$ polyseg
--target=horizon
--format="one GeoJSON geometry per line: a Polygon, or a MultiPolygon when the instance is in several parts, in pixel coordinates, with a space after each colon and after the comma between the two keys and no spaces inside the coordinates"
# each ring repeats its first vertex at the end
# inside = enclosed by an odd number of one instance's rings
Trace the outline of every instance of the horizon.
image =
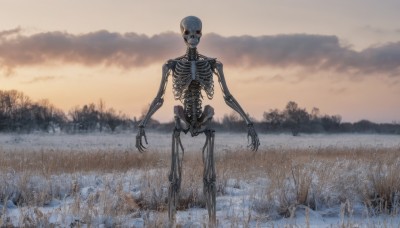
{"type": "MultiPolygon", "coordinates": [[[[400,3],[392,0],[381,3],[370,0],[364,1],[358,0],[350,2],[330,0],[322,3],[316,0],[301,2],[230,1],[229,10],[221,11],[228,1],[213,2],[205,1],[195,7],[182,1],[172,4],[159,1],[151,3],[138,3],[124,0],[114,4],[104,1],[89,0],[84,2],[62,0],[57,2],[47,0],[36,2],[22,1],[4,1],[0,15],[0,90],[18,90],[36,101],[46,98],[52,104],[66,113],[73,107],[104,100],[107,105],[132,117],[139,116],[156,95],[160,81],[162,64],[169,59],[182,55],[186,48],[179,32],[180,19],[188,15],[197,15],[203,22],[203,35],[198,48],[201,54],[218,58],[223,64],[229,89],[242,106],[246,113],[260,121],[263,113],[272,109],[283,110],[287,102],[294,101],[309,112],[315,106],[324,114],[341,116],[343,122],[356,122],[364,119],[378,123],[400,122],[400,108],[398,101],[400,94],[400,35],[399,16],[400,3]]],[[[164,122],[173,120],[173,106],[179,102],[173,99],[171,81],[169,77],[164,104],[152,118],[164,122]]],[[[213,101],[203,100],[203,106],[209,104],[215,108],[217,120],[233,111],[225,105],[216,77],[214,78],[215,94],[213,101]]]]}
{"type": "MultiPolygon", "coordinates": [[[[82,110],[84,106],[89,106],[94,105],[95,109],[99,111],[102,105],[101,109],[105,112],[111,111],[116,113],[119,117],[126,118],[131,121],[140,121],[143,116],[131,116],[119,110],[116,110],[114,107],[107,104],[101,99],[96,102],[91,102],[81,105],[76,105],[72,107],[67,112],[61,109],[53,104],[47,99],[33,100],[28,96],[21,91],[13,90],[0,90],[0,92],[6,92],[16,91],[18,95],[16,96],[20,99],[20,95],[24,96],[25,106],[27,101],[32,104],[37,104],[46,108],[52,107],[63,112],[70,122],[72,120],[71,117],[70,111],[75,112],[73,111],[82,110]]],[[[340,117],[340,123],[350,123],[352,124],[363,121],[366,121],[377,124],[400,124],[400,122],[393,121],[391,122],[376,122],[366,119],[361,119],[354,121],[342,121],[342,117],[339,112],[334,114],[330,113],[325,113],[317,107],[312,107],[317,110],[316,118],[329,117],[340,117]]],[[[239,114],[232,110],[230,113],[225,113],[220,117],[211,119],[213,121],[218,123],[222,123],[224,118],[226,117],[230,118],[232,114],[238,118],[239,122],[244,121],[239,114]]],[[[259,119],[255,118],[250,115],[249,117],[257,123],[261,123],[265,122],[264,114],[273,111],[277,111],[281,113],[284,113],[286,109],[286,105],[284,108],[273,108],[269,110],[265,110],[263,113],[263,118],[259,119]]],[[[293,102],[297,105],[299,110],[303,110],[312,118],[314,110],[308,110],[300,105],[295,101],[288,101],[287,104],[293,102]]],[[[173,118],[169,120],[164,120],[164,121],[151,117],[151,119],[156,121],[160,124],[167,124],[175,121],[173,118]]],[[[142,115],[146,113],[142,113],[142,115]]]]}

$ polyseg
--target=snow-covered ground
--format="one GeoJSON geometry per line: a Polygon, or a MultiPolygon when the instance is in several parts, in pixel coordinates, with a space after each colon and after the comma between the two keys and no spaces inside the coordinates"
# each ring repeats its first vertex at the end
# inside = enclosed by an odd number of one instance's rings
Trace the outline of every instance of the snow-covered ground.
{"type": "MultiPolygon", "coordinates": [[[[27,150],[31,151],[50,150],[85,151],[114,149],[131,151],[135,150],[135,133],[127,133],[125,134],[0,134],[0,149],[9,151],[14,150],[27,150]]],[[[360,134],[302,134],[295,137],[289,134],[259,134],[261,144],[260,149],[269,149],[273,148],[280,149],[297,149],[320,148],[357,148],[361,147],[370,148],[387,148],[400,147],[400,135],[360,134]]],[[[246,133],[217,133],[215,143],[216,149],[220,151],[246,148],[247,142],[246,133]]],[[[147,137],[149,144],[149,150],[165,151],[169,151],[171,142],[171,134],[152,132],[148,132],[147,137]]],[[[183,144],[187,151],[197,151],[201,150],[205,140],[204,136],[193,137],[183,134],[182,137],[183,144]]]]}
{"type": "MultiPolygon", "coordinates": [[[[101,174],[85,174],[54,176],[53,179],[60,179],[51,185],[62,189],[60,191],[71,192],[71,182],[76,183],[80,186],[77,194],[67,194],[61,199],[52,199],[42,206],[37,207],[31,206],[22,206],[18,207],[13,203],[13,199],[8,199],[0,209],[2,217],[1,225],[12,224],[16,227],[27,226],[31,227],[35,226],[82,227],[168,227],[167,212],[158,212],[149,210],[140,212],[136,204],[132,205],[121,200],[129,200],[126,196],[132,196],[136,199],[141,197],[142,191],[148,183],[142,180],[144,173],[136,171],[130,171],[125,173],[101,174]],[[120,207],[115,205],[124,204],[120,207]]],[[[266,208],[265,212],[255,209],[255,203],[258,198],[259,189],[264,189],[268,187],[268,179],[263,178],[247,181],[239,181],[235,179],[229,179],[225,187],[225,194],[217,197],[217,215],[218,227],[364,227],[400,227],[400,217],[386,214],[372,215],[364,205],[360,203],[351,204],[346,202],[328,207],[324,207],[317,210],[312,210],[305,206],[299,205],[293,210],[293,214],[289,218],[284,218],[276,214],[273,210],[266,208]]],[[[183,227],[206,227],[208,219],[207,209],[194,207],[186,210],[177,211],[177,223],[183,227]]],[[[167,188],[166,183],[152,193],[146,194],[156,198],[166,194],[167,188]]],[[[45,184],[49,181],[41,177],[36,177],[31,180],[33,185],[45,184]]],[[[150,175],[159,175],[160,170],[158,170],[150,175]]],[[[166,175],[162,175],[164,179],[166,175]]]]}
{"type": "MultiPolygon", "coordinates": [[[[16,205],[18,194],[12,194],[3,200],[3,204],[0,208],[0,226],[10,225],[19,226],[32,224],[32,226],[83,227],[152,227],[167,226],[167,212],[157,212],[152,210],[138,211],[138,205],[133,201],[145,196],[164,198],[168,187],[167,176],[167,167],[150,168],[146,170],[130,170],[126,172],[100,173],[77,173],[47,176],[16,173],[11,170],[1,174],[0,183],[4,184],[0,188],[4,192],[12,192],[23,181],[27,182],[24,186],[32,190],[32,197],[40,199],[41,193],[50,191],[55,196],[51,199],[44,200],[45,204],[40,206],[16,205]],[[143,192],[148,190],[153,192],[143,192]]],[[[371,215],[369,209],[358,199],[330,205],[323,204],[318,210],[312,210],[305,206],[299,205],[293,209],[290,217],[286,218],[279,216],[274,208],[278,205],[263,199],[272,180],[267,177],[258,177],[254,179],[245,180],[232,178],[227,179],[224,188],[224,193],[217,196],[217,218],[219,227],[400,227],[399,213],[371,215]]],[[[60,134],[0,134],[0,152],[22,151],[92,151],[119,150],[129,152],[136,152],[134,145],[135,133],[124,134],[79,134],[72,135],[60,134]]],[[[341,148],[345,149],[358,148],[400,148],[400,136],[396,135],[350,134],[326,135],[318,134],[294,136],[283,134],[278,135],[260,134],[261,145],[260,150],[277,149],[341,148]]],[[[208,217],[206,209],[193,207],[186,210],[180,210],[177,214],[177,223],[185,227],[206,227],[208,217]]],[[[216,137],[216,152],[233,151],[246,148],[246,133],[239,134],[219,133],[216,137]]],[[[171,134],[149,132],[147,135],[149,143],[149,151],[170,152],[171,134]]],[[[204,137],[183,136],[182,140],[187,151],[192,152],[200,151],[204,142],[204,137]]],[[[344,162],[337,166],[337,170],[345,169],[342,173],[353,172],[361,178],[365,178],[368,165],[361,164],[358,168],[344,162]]],[[[320,190],[324,198],[335,197],[340,198],[330,184],[320,190]]],[[[348,183],[350,190],[357,183],[348,183]]],[[[325,199],[331,203],[336,199],[325,199]]]]}

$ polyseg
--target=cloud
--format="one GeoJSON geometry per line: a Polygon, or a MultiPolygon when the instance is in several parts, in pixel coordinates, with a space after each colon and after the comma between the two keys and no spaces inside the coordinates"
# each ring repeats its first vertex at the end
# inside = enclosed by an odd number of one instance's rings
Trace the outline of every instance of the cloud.
{"type": "Polygon", "coordinates": [[[365,49],[359,52],[353,50],[348,47],[341,46],[339,40],[336,36],[315,35],[301,34],[266,36],[260,36],[256,37],[250,36],[224,37],[216,34],[209,34],[204,40],[206,49],[230,64],[235,65],[251,67],[266,66],[286,68],[296,66],[307,68],[309,70],[327,70],[346,73],[359,74],[366,74],[379,73],[398,76],[400,72],[400,42],[386,44],[365,49]]]}
{"type": "Polygon", "coordinates": [[[48,81],[52,81],[60,78],[61,77],[51,76],[40,76],[36,77],[28,81],[21,82],[24,84],[32,84],[40,82],[48,81]]]}
{"type": "Polygon", "coordinates": [[[98,31],[90,33],[77,35],[61,32],[51,32],[34,34],[29,36],[20,35],[16,37],[0,40],[0,67],[7,72],[11,72],[15,68],[22,66],[40,65],[50,63],[76,64],[80,64],[88,66],[98,65],[115,66],[124,68],[128,68],[140,66],[146,66],[152,63],[167,60],[170,54],[176,52],[175,48],[182,43],[176,33],[164,33],[150,37],[133,33],[127,33],[123,34],[104,31],[98,31]]]}
{"type": "Polygon", "coordinates": [[[366,25],[361,27],[361,30],[368,32],[373,33],[377,35],[380,35],[389,33],[393,33],[393,31],[391,30],[386,29],[382,28],[369,25],[366,25]]]}
{"type": "Polygon", "coordinates": [[[277,74],[273,76],[260,75],[255,77],[248,78],[244,78],[240,80],[241,82],[246,83],[255,83],[272,82],[283,82],[285,80],[283,76],[279,74],[277,74]]]}
{"type": "Polygon", "coordinates": [[[21,32],[21,28],[19,27],[17,27],[17,28],[9,30],[6,30],[0,31],[0,39],[3,39],[1,38],[6,37],[12,35],[19,34],[21,32]]]}
{"type": "Polygon", "coordinates": [[[399,33],[400,33],[400,29],[398,28],[388,28],[378,27],[370,25],[366,25],[361,27],[360,26],[361,31],[364,31],[374,35],[395,35],[399,33]]]}
{"type": "MultiPolygon", "coordinates": [[[[292,34],[269,36],[236,36],[226,37],[215,34],[206,34],[202,38],[199,48],[201,53],[215,57],[231,67],[261,67],[266,66],[282,68],[300,67],[310,71],[316,71],[325,70],[353,74],[365,75],[372,74],[383,74],[393,76],[400,76],[400,42],[387,43],[370,47],[361,51],[355,51],[348,47],[340,44],[338,37],[334,36],[302,34],[292,34]]],[[[7,73],[18,67],[58,63],[65,64],[79,64],[87,66],[104,65],[129,69],[135,67],[144,67],[154,63],[159,63],[180,55],[185,49],[183,41],[179,34],[170,32],[160,34],[152,36],[142,35],[135,33],[113,33],[106,30],[82,34],[72,34],[65,32],[48,32],[29,35],[22,35],[19,28],[12,30],[0,31],[0,68],[7,73]]]]}

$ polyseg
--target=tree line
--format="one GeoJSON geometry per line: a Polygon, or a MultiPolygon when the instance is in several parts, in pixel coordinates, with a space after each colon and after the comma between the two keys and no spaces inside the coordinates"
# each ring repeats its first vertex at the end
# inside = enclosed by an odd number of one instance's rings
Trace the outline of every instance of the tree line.
{"type": "MultiPolygon", "coordinates": [[[[0,90],[0,132],[19,132],[28,133],[36,131],[49,132],[64,132],[68,133],[85,132],[97,132],[135,131],[138,124],[146,112],[144,109],[142,116],[130,118],[126,115],[111,108],[107,108],[105,102],[101,99],[97,104],[93,103],[73,107],[66,113],[53,105],[47,100],[42,100],[35,102],[21,92],[15,90],[5,91],[0,90]]],[[[250,117],[254,123],[257,130],[263,133],[290,133],[295,136],[301,133],[373,133],[400,134],[400,123],[389,123],[379,124],[366,120],[362,120],[354,123],[342,122],[341,115],[331,115],[321,114],[318,108],[313,108],[309,113],[305,108],[301,108],[296,102],[290,101],[283,110],[273,109],[263,113],[263,119],[258,121],[250,117]]],[[[238,114],[233,112],[223,116],[222,120],[215,120],[211,123],[211,127],[216,130],[233,132],[238,131],[242,132],[246,130],[246,124],[238,114]]],[[[156,130],[170,132],[174,126],[174,122],[161,123],[151,118],[147,127],[156,130]]]]}
{"type": "Polygon", "coordinates": [[[28,133],[36,131],[51,132],[61,131],[66,132],[80,132],[107,131],[114,132],[117,128],[126,129],[132,128],[133,124],[131,120],[124,114],[116,112],[112,107],[107,109],[103,100],[101,100],[96,104],[92,103],[84,105],[81,107],[77,106],[72,108],[68,113],[64,113],[62,110],[57,108],[47,100],[42,100],[35,102],[21,92],[15,90],[5,91],[0,91],[0,132],[21,132],[28,133]]]}
{"type": "Polygon", "coordinates": [[[260,128],[265,132],[290,132],[295,136],[301,133],[373,133],[396,134],[400,134],[400,123],[376,123],[366,120],[361,120],[353,123],[347,122],[342,122],[342,119],[340,115],[333,115],[321,114],[319,108],[313,108],[310,113],[304,108],[299,107],[297,102],[289,101],[284,110],[273,109],[268,112],[264,112],[263,116],[263,120],[260,124],[260,128]]]}

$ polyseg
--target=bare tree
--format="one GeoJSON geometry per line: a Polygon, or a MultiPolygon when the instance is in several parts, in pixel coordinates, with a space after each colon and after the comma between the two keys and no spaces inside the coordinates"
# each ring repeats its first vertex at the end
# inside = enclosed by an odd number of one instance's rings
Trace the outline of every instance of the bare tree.
{"type": "Polygon", "coordinates": [[[277,109],[271,109],[270,112],[264,112],[263,116],[266,123],[269,123],[267,124],[271,125],[272,129],[275,130],[281,127],[285,120],[285,117],[283,113],[282,113],[277,109]]]}
{"type": "Polygon", "coordinates": [[[102,132],[103,130],[103,125],[105,124],[106,120],[105,113],[106,115],[105,111],[106,107],[105,101],[102,99],[100,99],[98,105],[97,104],[98,109],[99,121],[99,131],[102,132]]]}
{"type": "Polygon", "coordinates": [[[114,132],[117,127],[121,124],[121,120],[120,119],[116,113],[114,109],[110,108],[110,110],[109,108],[105,114],[105,116],[106,122],[111,131],[114,132]]]}
{"type": "Polygon", "coordinates": [[[302,126],[306,125],[309,121],[310,117],[306,110],[304,109],[299,108],[296,102],[290,101],[286,106],[284,113],[285,114],[287,123],[286,123],[291,130],[293,136],[297,136],[298,135],[300,131],[302,126]]]}

